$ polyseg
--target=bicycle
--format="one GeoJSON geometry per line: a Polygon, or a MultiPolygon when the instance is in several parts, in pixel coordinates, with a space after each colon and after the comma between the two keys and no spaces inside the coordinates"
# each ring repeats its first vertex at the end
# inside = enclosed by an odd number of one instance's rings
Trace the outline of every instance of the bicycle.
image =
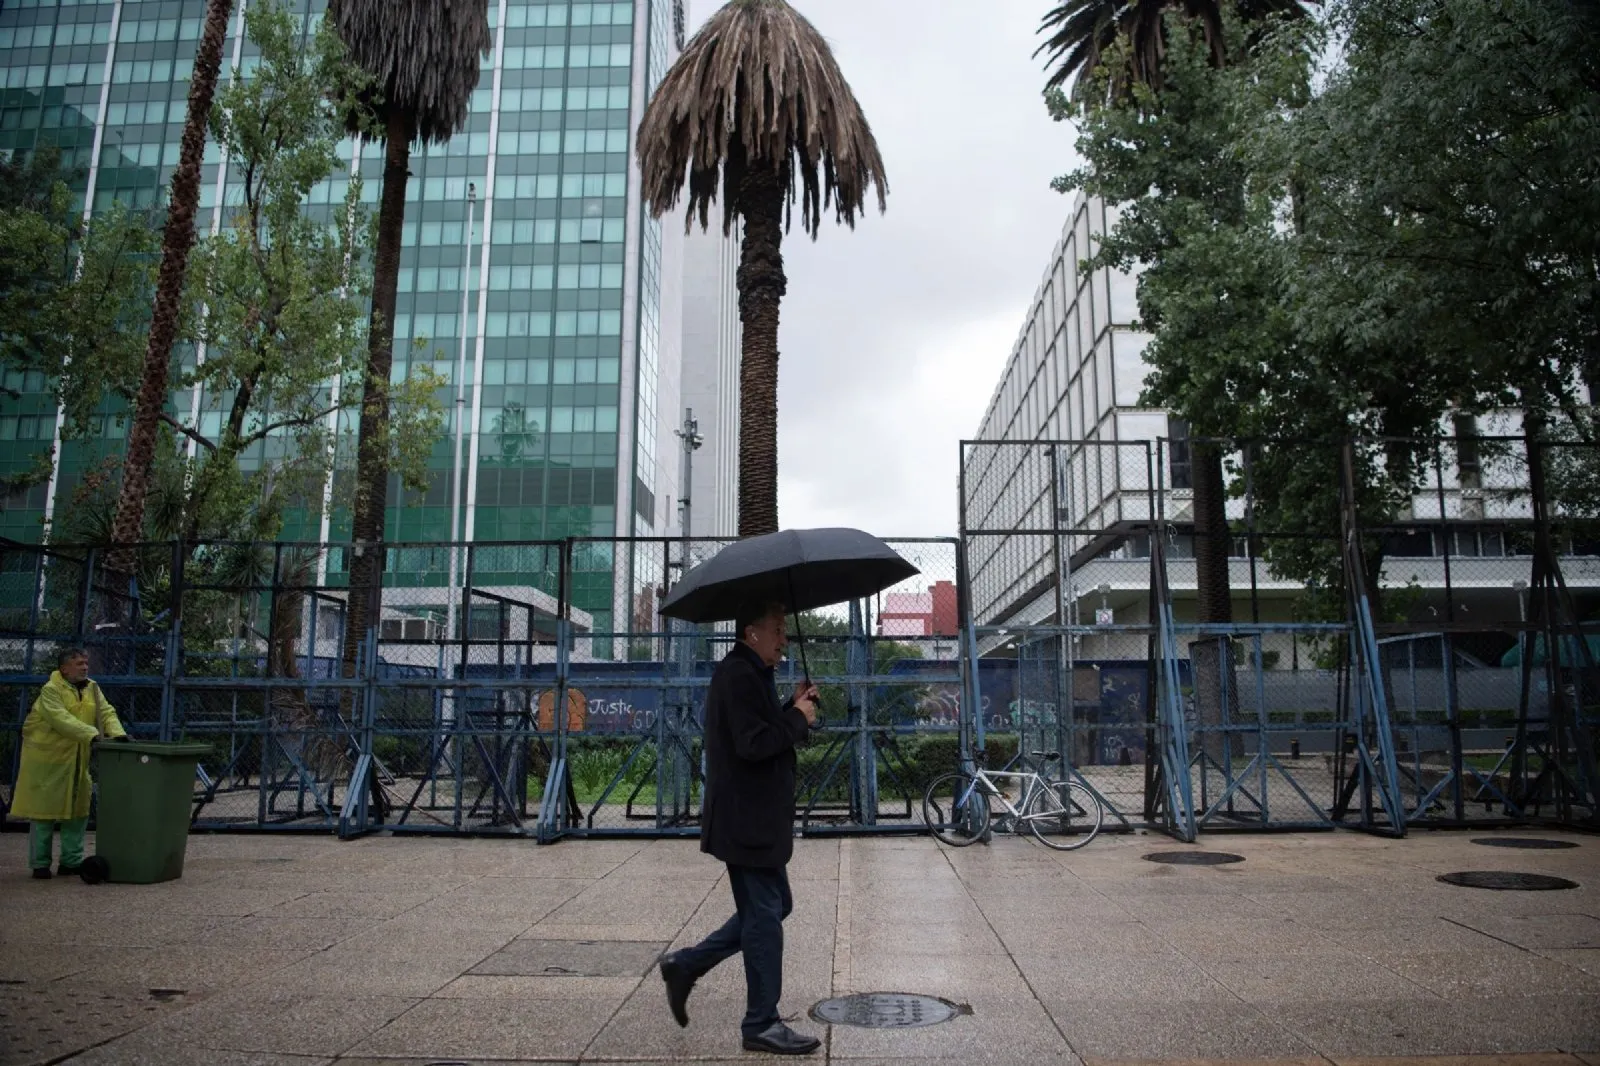
{"type": "MultiPolygon", "coordinates": [[[[929,785],[923,800],[924,822],[939,841],[961,848],[988,838],[993,818],[990,801],[997,799],[1004,810],[1003,820],[1016,832],[1025,824],[1037,840],[1055,850],[1073,850],[1087,845],[1100,831],[1104,816],[1102,805],[1093,792],[1080,783],[1071,780],[1047,781],[1036,771],[992,771],[979,768],[972,775],[953,773],[941,776],[929,785]],[[1017,781],[1021,783],[1019,802],[1014,806],[996,781],[1017,781]]],[[[1061,760],[1060,752],[1030,752],[1047,763],[1061,760]]]]}

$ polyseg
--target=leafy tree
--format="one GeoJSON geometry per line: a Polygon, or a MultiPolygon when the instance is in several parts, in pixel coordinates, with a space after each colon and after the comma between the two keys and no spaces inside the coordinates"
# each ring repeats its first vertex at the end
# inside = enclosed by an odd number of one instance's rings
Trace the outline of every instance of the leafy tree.
{"type": "MultiPolygon", "coordinates": [[[[797,621],[798,631],[805,636],[805,656],[813,678],[849,675],[849,647],[851,632],[848,620],[831,614],[813,611],[803,613],[797,621]]],[[[908,717],[918,705],[927,688],[909,680],[906,684],[874,687],[872,699],[874,723],[886,724],[895,716],[908,717]]],[[[924,658],[921,647],[904,642],[871,637],[871,674],[887,676],[897,661],[924,658]]],[[[820,712],[826,719],[842,720],[848,712],[846,690],[837,686],[819,686],[821,690],[820,712]]],[[[800,659],[800,652],[796,632],[791,632],[790,659],[800,659]]]]}
{"type": "MultiPolygon", "coordinates": [[[[1215,0],[1065,0],[1046,16],[1040,32],[1054,32],[1042,47],[1058,65],[1048,84],[1047,100],[1058,119],[1074,113],[1060,86],[1075,78],[1072,95],[1077,102],[1091,101],[1114,112],[1147,113],[1157,121],[1169,75],[1169,54],[1178,54],[1191,68],[1190,75],[1208,68],[1222,68],[1245,57],[1276,24],[1306,13],[1300,0],[1241,0],[1232,6],[1215,0]]],[[[1192,500],[1200,621],[1229,622],[1232,618],[1224,474],[1221,449],[1203,433],[1191,444],[1192,500]]],[[[1216,195],[1239,199],[1243,190],[1227,191],[1226,182],[1205,177],[1213,211],[1221,206],[1216,195]]],[[[1064,179],[1056,184],[1062,190],[1087,187],[1064,179]]],[[[1160,126],[1164,137],[1175,125],[1169,120],[1160,126]]],[[[1169,178],[1156,187],[1172,191],[1173,181],[1169,178]]],[[[1216,142],[1211,142],[1212,162],[1218,162],[1216,142]]],[[[1129,195],[1141,195],[1146,189],[1131,189],[1129,195]]],[[[1199,136],[1188,147],[1197,147],[1199,136]]]]}
{"type": "MultiPolygon", "coordinates": [[[[207,358],[182,384],[199,389],[222,416],[216,436],[175,426],[202,450],[194,466],[185,533],[190,537],[239,532],[238,512],[252,509],[258,519],[253,538],[276,536],[282,503],[252,508],[254,499],[310,501],[319,494],[337,451],[330,418],[360,404],[367,299],[370,294],[368,219],[360,204],[360,181],[355,179],[331,221],[306,209],[312,188],[343,168],[339,141],[346,125],[361,125],[363,112],[347,103],[364,88],[365,77],[345,57],[343,44],[323,23],[302,50],[295,20],[281,7],[260,7],[246,13],[247,31],[263,57],[253,77],[233,81],[213,114],[212,135],[230,154],[243,193],[218,236],[202,245],[191,293],[198,338],[207,345],[207,358]],[[269,463],[254,477],[241,472],[238,459],[258,444],[269,463]]],[[[415,370],[390,392],[395,418],[386,428],[388,461],[413,488],[426,484],[425,457],[409,441],[432,442],[442,426],[442,410],[433,395],[440,382],[429,370],[415,370]]]]}
{"type": "MultiPolygon", "coordinates": [[[[118,207],[89,223],[74,205],[69,186],[75,175],[61,169],[59,152],[52,148],[21,158],[0,160],[0,365],[17,371],[42,373],[66,411],[65,434],[87,433],[99,401],[98,391],[85,387],[92,378],[66,373],[74,365],[119,367],[122,374],[136,373],[149,321],[154,242],[147,218],[118,207]]],[[[47,480],[54,456],[41,450],[33,468],[6,479],[5,488],[15,491],[47,480]]]]}
{"type": "MultiPolygon", "coordinates": [[[[1338,543],[1338,444],[1352,436],[1395,440],[1433,435],[1447,414],[1521,405],[1533,430],[1549,426],[1582,438],[1594,428],[1575,386],[1591,378],[1596,339],[1597,128],[1595,26],[1576,8],[1537,1],[1485,6],[1465,0],[1352,0],[1335,11],[1343,48],[1320,95],[1310,93],[1310,61],[1323,39],[1303,24],[1268,33],[1240,66],[1215,70],[1203,33],[1172,31],[1163,90],[1091,110],[1054,98],[1058,114],[1079,118],[1086,166],[1062,182],[1122,203],[1122,216],[1099,261],[1140,268],[1140,316],[1154,333],[1148,401],[1172,407],[1206,432],[1258,438],[1234,484],[1253,488],[1256,525],[1286,536],[1264,545],[1274,569],[1332,595],[1342,589],[1338,543]]],[[[1401,515],[1435,457],[1431,449],[1401,442],[1363,445],[1355,454],[1357,503],[1366,525],[1381,525],[1401,515]]],[[[1570,453],[1552,481],[1580,494],[1590,480],[1570,453]]],[[[1382,559],[1376,542],[1365,545],[1369,573],[1382,559]]]]}
{"type": "Polygon", "coordinates": [[[816,239],[826,206],[848,227],[864,212],[869,188],[877,186],[880,211],[886,207],[887,183],[883,163],[869,125],[821,34],[783,0],[730,0],[701,29],[663,79],[641,121],[637,150],[647,208],[658,218],[677,204],[687,181],[689,225],[709,226],[710,206],[722,195],[725,234],[732,234],[736,218],[742,223],[741,262],[737,277],[743,333],[740,372],[739,536],[777,531],[777,397],[779,312],[787,284],[780,248],[798,196],[803,229],[816,239]]]}
{"type": "MultiPolygon", "coordinates": [[[[1465,0],[1348,0],[1335,13],[1347,41],[1343,60],[1321,95],[1286,129],[1286,153],[1307,177],[1303,208],[1308,221],[1286,280],[1301,336],[1340,352],[1349,367],[1403,366],[1402,388],[1422,388],[1466,414],[1519,407],[1528,436],[1596,442],[1597,421],[1582,401],[1600,399],[1600,78],[1600,16],[1592,6],[1536,0],[1481,4],[1465,0]]],[[[1556,448],[1541,454],[1530,444],[1561,510],[1581,515],[1598,467],[1595,448],[1556,448]]]]}
{"type": "MultiPolygon", "coordinates": [[[[220,95],[211,122],[212,135],[228,152],[240,191],[225,207],[224,226],[194,249],[183,306],[181,337],[205,345],[205,359],[178,379],[179,389],[202,391],[204,413],[216,413],[219,429],[210,431],[162,411],[168,445],[156,452],[142,538],[266,540],[278,537],[286,509],[318,499],[337,451],[331,420],[361,402],[369,229],[356,181],[330,220],[307,210],[311,190],[343,167],[338,147],[348,118],[345,102],[361,80],[332,31],[320,26],[303,48],[295,19],[280,5],[265,5],[246,12],[246,32],[261,54],[253,76],[236,79],[220,95]]],[[[61,369],[62,394],[83,417],[69,420],[69,432],[82,436],[90,430],[86,416],[110,401],[131,405],[141,384],[141,368],[123,347],[96,348],[61,369]]],[[[419,370],[395,389],[399,413],[390,445],[408,482],[422,484],[425,460],[413,440],[432,443],[442,423],[433,374],[419,370]]],[[[105,527],[105,481],[96,478],[68,520],[77,540],[99,544],[117,533],[105,527]]]]}
{"type": "MultiPolygon", "coordinates": [[[[1083,166],[1055,182],[1060,191],[1080,190],[1118,207],[1118,220],[1088,264],[1138,271],[1139,324],[1155,336],[1144,356],[1152,368],[1145,402],[1172,408],[1200,439],[1226,437],[1252,430],[1241,409],[1264,394],[1292,346],[1291,322],[1277,301],[1279,186],[1257,181],[1248,145],[1281,110],[1302,104],[1309,92],[1311,27],[1302,21],[1277,28],[1251,53],[1243,49],[1242,26],[1230,17],[1223,24],[1239,62],[1219,67],[1206,24],[1170,16],[1161,89],[1137,80],[1115,94],[1110,87],[1128,63],[1128,42],[1120,42],[1090,76],[1097,84],[1081,103],[1056,90],[1047,98],[1056,118],[1077,122],[1083,166]]],[[[1194,513],[1201,621],[1230,622],[1229,545],[1221,448],[1211,444],[1195,447],[1194,513]]]]}
{"type": "MultiPolygon", "coordinates": [[[[188,583],[209,586],[217,595],[190,594],[184,604],[187,643],[198,651],[264,622],[254,618],[254,591],[273,584],[304,585],[286,575],[315,567],[299,555],[275,560],[273,551],[248,543],[230,549],[201,543],[213,540],[257,542],[275,539],[290,508],[320,506],[321,489],[342,449],[331,425],[362,402],[370,230],[357,181],[328,218],[307,207],[312,189],[343,168],[340,145],[348,119],[345,102],[362,79],[331,30],[321,25],[304,44],[294,17],[281,5],[252,6],[246,15],[246,32],[261,54],[254,76],[236,80],[219,96],[211,133],[228,152],[240,189],[224,208],[224,226],[195,249],[187,288],[181,337],[206,344],[206,358],[180,378],[179,388],[202,390],[203,413],[216,415],[215,431],[163,413],[167,444],[155,453],[142,535],[149,541],[183,540],[188,583]]],[[[443,424],[435,375],[418,369],[391,391],[397,415],[390,425],[391,464],[413,485],[423,484],[427,451],[443,424]]],[[[140,364],[113,351],[75,360],[63,370],[63,390],[88,411],[131,402],[140,383],[140,364]]],[[[114,468],[86,478],[62,522],[67,541],[98,545],[112,542],[114,468]]],[[[148,613],[164,611],[173,555],[165,548],[138,554],[133,563],[148,613]]],[[[279,605],[278,617],[300,617],[297,601],[279,605]]],[[[274,654],[280,668],[292,665],[292,655],[274,654]]]]}

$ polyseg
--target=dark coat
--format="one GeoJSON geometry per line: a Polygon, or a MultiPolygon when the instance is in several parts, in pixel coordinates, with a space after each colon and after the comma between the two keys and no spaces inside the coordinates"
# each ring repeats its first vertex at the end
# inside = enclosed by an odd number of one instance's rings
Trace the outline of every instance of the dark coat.
{"type": "Polygon", "coordinates": [[[773,671],[746,645],[738,641],[713,672],[705,709],[706,798],[701,820],[701,850],[735,866],[783,867],[792,857],[795,804],[796,745],[809,734],[806,716],[789,702],[779,704],[773,671]]]}

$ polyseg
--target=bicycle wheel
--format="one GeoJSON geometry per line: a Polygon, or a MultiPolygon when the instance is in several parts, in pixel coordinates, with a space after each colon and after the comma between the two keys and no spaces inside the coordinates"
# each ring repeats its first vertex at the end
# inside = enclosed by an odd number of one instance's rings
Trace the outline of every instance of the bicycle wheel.
{"type": "Polygon", "coordinates": [[[973,786],[973,779],[959,774],[948,774],[935,780],[926,791],[923,802],[924,822],[937,839],[952,846],[962,847],[977,843],[984,835],[990,824],[990,808],[987,797],[973,786]]]}
{"type": "Polygon", "coordinates": [[[1056,850],[1072,850],[1085,846],[1098,834],[1103,821],[1103,809],[1097,797],[1079,782],[1052,782],[1036,791],[1030,799],[1023,818],[1033,835],[1042,843],[1056,850]]]}

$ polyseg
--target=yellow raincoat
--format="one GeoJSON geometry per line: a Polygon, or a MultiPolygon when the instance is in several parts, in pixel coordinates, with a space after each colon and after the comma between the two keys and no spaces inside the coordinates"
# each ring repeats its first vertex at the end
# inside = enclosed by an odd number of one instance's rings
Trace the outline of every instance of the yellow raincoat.
{"type": "Polygon", "coordinates": [[[94,681],[87,681],[80,692],[57,671],[42,689],[24,723],[21,762],[11,808],[13,817],[38,821],[63,821],[87,817],[92,799],[89,770],[90,742],[98,736],[113,738],[125,735],[119,718],[94,681]]]}

